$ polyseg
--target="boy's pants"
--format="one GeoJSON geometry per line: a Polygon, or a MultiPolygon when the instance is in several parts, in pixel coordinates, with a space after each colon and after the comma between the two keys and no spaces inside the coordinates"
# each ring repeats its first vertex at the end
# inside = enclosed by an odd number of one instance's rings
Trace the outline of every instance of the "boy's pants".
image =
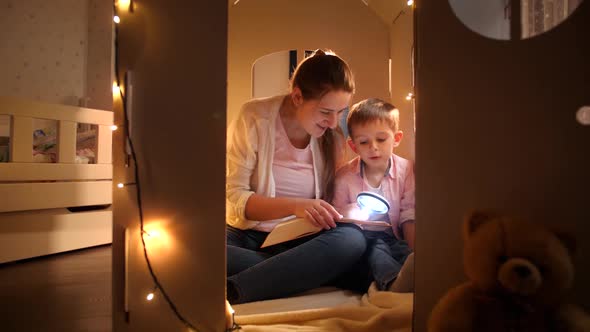
{"type": "Polygon", "coordinates": [[[397,239],[396,237],[385,232],[363,231],[367,241],[366,259],[373,278],[379,290],[387,290],[390,285],[400,272],[401,268],[411,251],[406,241],[397,239]]]}
{"type": "Polygon", "coordinates": [[[361,293],[366,293],[371,283],[375,281],[376,285],[379,290],[387,290],[393,281],[397,278],[402,266],[412,251],[409,247],[406,241],[397,239],[394,235],[384,232],[370,231],[362,230],[366,243],[366,250],[361,258],[353,267],[332,281],[331,285],[361,293]]]}

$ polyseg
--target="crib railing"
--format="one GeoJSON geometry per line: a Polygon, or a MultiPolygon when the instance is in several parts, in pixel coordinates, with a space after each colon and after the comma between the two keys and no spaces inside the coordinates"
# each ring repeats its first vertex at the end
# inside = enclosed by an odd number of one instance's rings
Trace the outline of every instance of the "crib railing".
{"type": "Polygon", "coordinates": [[[108,243],[112,241],[112,212],[110,208],[75,213],[67,208],[89,206],[109,206],[112,202],[112,134],[113,112],[77,107],[43,103],[7,97],[0,97],[0,116],[10,116],[9,155],[8,162],[0,162],[0,263],[15,260],[108,243]],[[35,119],[52,120],[57,121],[57,133],[55,139],[57,149],[55,163],[33,163],[33,135],[35,119]],[[94,164],[82,164],[76,163],[77,124],[88,124],[96,126],[96,142],[94,164]]]}

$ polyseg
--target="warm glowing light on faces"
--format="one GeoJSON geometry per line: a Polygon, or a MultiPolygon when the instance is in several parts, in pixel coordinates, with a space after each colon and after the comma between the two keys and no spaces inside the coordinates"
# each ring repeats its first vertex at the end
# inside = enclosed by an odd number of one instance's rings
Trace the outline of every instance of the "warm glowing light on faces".
{"type": "Polygon", "coordinates": [[[348,142],[353,151],[358,154],[368,167],[384,170],[387,166],[394,148],[398,146],[401,140],[402,136],[401,132],[394,133],[388,123],[384,121],[373,121],[363,124],[352,125],[352,139],[348,142]]]}
{"type": "Polygon", "coordinates": [[[344,91],[331,91],[327,93],[319,100],[303,100],[299,90],[296,87],[294,92],[295,96],[294,101],[296,108],[296,117],[302,128],[310,135],[317,138],[322,136],[328,128],[336,128],[339,122],[339,118],[349,106],[352,94],[344,91]]]}

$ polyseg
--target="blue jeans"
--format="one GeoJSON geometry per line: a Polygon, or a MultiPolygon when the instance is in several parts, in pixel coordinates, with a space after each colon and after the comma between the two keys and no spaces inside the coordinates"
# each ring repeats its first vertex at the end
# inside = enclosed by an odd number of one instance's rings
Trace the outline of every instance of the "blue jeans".
{"type": "Polygon", "coordinates": [[[366,248],[366,241],[361,231],[356,226],[338,223],[338,227],[307,237],[279,244],[265,248],[260,248],[268,233],[251,230],[242,230],[227,226],[227,277],[228,297],[231,303],[241,303],[283,297],[329,284],[343,273],[351,269],[364,253],[366,248]]]}
{"type": "Polygon", "coordinates": [[[401,268],[411,251],[406,241],[397,239],[396,237],[385,232],[363,231],[367,240],[367,248],[365,256],[367,260],[368,267],[371,273],[371,276],[376,283],[378,290],[387,290],[391,283],[397,276],[400,272],[401,268]]]}

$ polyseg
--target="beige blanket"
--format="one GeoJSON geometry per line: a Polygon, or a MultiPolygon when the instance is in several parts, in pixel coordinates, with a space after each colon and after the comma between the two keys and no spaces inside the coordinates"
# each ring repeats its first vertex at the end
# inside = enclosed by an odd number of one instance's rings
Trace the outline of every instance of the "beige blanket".
{"type": "Polygon", "coordinates": [[[258,302],[240,305],[233,307],[236,311],[235,322],[241,327],[241,331],[250,332],[263,331],[267,332],[298,331],[304,332],[319,331],[353,331],[357,332],[400,331],[411,331],[412,323],[413,293],[398,293],[377,291],[372,284],[367,293],[361,296],[342,290],[333,290],[329,292],[307,294],[290,298],[258,302]]]}

